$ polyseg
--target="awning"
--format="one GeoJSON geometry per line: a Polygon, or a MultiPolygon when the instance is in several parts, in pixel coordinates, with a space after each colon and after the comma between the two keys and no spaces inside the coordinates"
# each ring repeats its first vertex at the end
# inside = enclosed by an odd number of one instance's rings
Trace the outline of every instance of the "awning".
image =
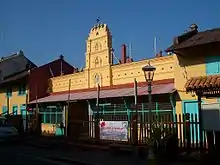
{"type": "Polygon", "coordinates": [[[209,90],[214,90],[218,89],[219,91],[220,87],[220,75],[211,75],[209,76],[193,77],[188,80],[185,85],[186,91],[188,92],[192,92],[208,90],[211,91],[209,90]]]}
{"type": "MultiPolygon", "coordinates": [[[[121,97],[134,96],[134,88],[118,88],[120,89],[115,89],[101,90],[100,93],[100,98],[114,98],[121,97]]],[[[67,101],[68,99],[68,93],[64,93],[66,94],[60,94],[52,95],[30,102],[30,104],[36,103],[55,102],[60,102],[67,101]]],[[[79,92],[71,93],[70,95],[70,99],[71,101],[78,100],[86,100],[93,99],[97,98],[97,91],[88,91],[86,92],[79,92]]],[[[172,93],[174,90],[174,85],[173,83],[169,83],[167,84],[160,84],[152,86],[152,94],[161,94],[172,93]]],[[[146,85],[142,87],[138,87],[138,95],[146,95],[148,94],[146,85]]]]}

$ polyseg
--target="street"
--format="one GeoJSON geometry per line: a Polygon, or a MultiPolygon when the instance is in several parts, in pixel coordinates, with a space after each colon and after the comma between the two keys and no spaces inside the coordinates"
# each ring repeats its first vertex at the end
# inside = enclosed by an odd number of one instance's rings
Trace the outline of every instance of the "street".
{"type": "MultiPolygon", "coordinates": [[[[38,149],[24,146],[20,145],[5,145],[0,144],[0,158],[1,164],[10,165],[20,164],[25,165],[64,165],[68,165],[70,164],[61,162],[57,161],[54,161],[50,159],[48,159],[41,155],[44,153],[40,152],[43,150],[39,150],[38,152],[38,149]]],[[[77,165],[76,163],[75,165],[77,165]]]]}
{"type": "MultiPolygon", "coordinates": [[[[146,164],[146,160],[139,160],[134,157],[135,156],[123,155],[112,155],[108,152],[100,151],[90,152],[92,151],[84,151],[78,150],[66,151],[54,149],[50,149],[38,148],[25,145],[11,144],[3,144],[5,145],[0,144],[0,160],[2,164],[9,165],[21,164],[24,165],[80,165],[84,164],[91,165],[95,164],[104,165],[112,165],[112,164],[116,165],[127,164],[127,165],[140,164],[138,165],[146,164]]],[[[173,162],[172,165],[184,165],[187,163],[185,162],[173,162]]],[[[191,162],[193,163],[188,162],[187,165],[194,165],[195,163],[191,162]]]]}

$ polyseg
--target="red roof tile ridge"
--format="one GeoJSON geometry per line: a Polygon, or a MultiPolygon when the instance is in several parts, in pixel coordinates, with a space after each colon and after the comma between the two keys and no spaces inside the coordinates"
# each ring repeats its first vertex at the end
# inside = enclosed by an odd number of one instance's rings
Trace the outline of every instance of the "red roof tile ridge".
{"type": "Polygon", "coordinates": [[[185,87],[187,91],[192,91],[198,89],[207,88],[211,88],[220,87],[220,74],[216,75],[210,75],[206,76],[192,77],[186,82],[185,87]]]}

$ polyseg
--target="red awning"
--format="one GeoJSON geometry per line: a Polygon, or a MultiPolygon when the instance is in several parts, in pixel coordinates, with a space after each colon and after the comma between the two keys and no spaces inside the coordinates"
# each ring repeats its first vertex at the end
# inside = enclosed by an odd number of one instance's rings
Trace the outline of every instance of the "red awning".
{"type": "MultiPolygon", "coordinates": [[[[171,93],[175,90],[174,88],[174,84],[172,83],[168,83],[170,84],[160,84],[152,86],[152,94],[160,94],[171,93]]],[[[142,87],[138,89],[138,95],[148,95],[148,87],[146,86],[147,87],[142,87]]]]}
{"type": "MultiPolygon", "coordinates": [[[[112,98],[119,97],[134,96],[134,88],[118,88],[120,89],[116,89],[102,90],[100,92],[100,98],[112,98]]],[[[87,92],[81,92],[71,93],[70,95],[70,99],[71,101],[78,100],[86,100],[93,99],[97,98],[97,91],[89,91],[87,92]]],[[[30,104],[36,103],[36,102],[40,103],[47,102],[58,102],[67,101],[68,99],[68,93],[64,93],[66,94],[62,94],[52,95],[30,102],[30,104]]],[[[174,90],[174,85],[173,83],[169,83],[167,84],[160,84],[152,86],[152,94],[161,94],[172,93],[174,90]]],[[[138,87],[138,95],[148,95],[148,90],[146,86],[142,86],[144,87],[138,87]]]]}

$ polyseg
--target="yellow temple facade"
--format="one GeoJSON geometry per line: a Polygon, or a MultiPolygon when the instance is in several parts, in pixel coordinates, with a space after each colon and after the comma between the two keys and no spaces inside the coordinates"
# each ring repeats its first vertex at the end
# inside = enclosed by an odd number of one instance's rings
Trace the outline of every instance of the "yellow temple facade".
{"type": "MultiPolygon", "coordinates": [[[[50,92],[50,96],[38,100],[39,103],[50,102],[51,100],[59,102],[63,101],[63,102],[67,101],[67,93],[70,92],[75,100],[89,100],[91,97],[84,96],[83,92],[87,91],[88,92],[97,87],[97,82],[103,89],[106,87],[110,87],[121,86],[134,83],[135,78],[137,82],[146,83],[145,77],[142,68],[150,61],[151,65],[156,68],[153,85],[158,81],[163,82],[161,81],[172,80],[168,82],[171,83],[175,92],[172,93],[172,98],[174,95],[174,100],[170,101],[172,108],[170,108],[173,114],[180,114],[187,113],[198,114],[198,102],[196,94],[192,93],[187,93],[185,87],[186,82],[192,77],[207,76],[207,64],[205,61],[205,56],[195,56],[200,53],[191,51],[186,53],[187,57],[182,56],[179,54],[171,53],[164,56],[160,54],[150,59],[146,59],[138,61],[134,61],[126,56],[126,46],[122,44],[121,55],[121,59],[117,60],[117,64],[113,63],[113,59],[115,58],[112,43],[112,36],[110,30],[106,24],[99,23],[93,26],[90,31],[86,41],[85,62],[85,66],[82,70],[73,73],[52,78],[49,80],[50,92]],[[80,99],[77,98],[80,92],[81,94],[80,99]]],[[[74,103],[74,113],[82,113],[82,108],[87,109],[83,112],[88,112],[88,106],[83,108],[76,103],[74,103]]],[[[208,98],[210,99],[203,98],[202,102],[209,103],[215,103],[219,101],[215,98],[208,98]]],[[[167,98],[164,100],[168,102],[171,93],[167,91],[166,95],[161,94],[167,98]]],[[[164,101],[162,97],[158,100],[162,105],[164,101]]],[[[166,88],[166,85],[162,85],[158,88],[166,88]]],[[[88,95],[96,95],[96,92],[88,95]]],[[[96,96],[92,98],[93,100],[96,96]]],[[[110,95],[114,97],[116,96],[110,95]]]]}
{"type": "MultiPolygon", "coordinates": [[[[51,79],[51,90],[53,93],[60,92],[69,91],[69,82],[71,82],[70,89],[71,90],[87,89],[96,87],[97,80],[101,87],[111,86],[125,84],[134,82],[134,77],[138,82],[142,82],[146,81],[142,69],[148,62],[150,60],[151,64],[156,68],[154,79],[154,81],[174,78],[174,55],[159,57],[155,58],[132,62],[113,64],[112,41],[112,36],[110,30],[106,24],[98,24],[93,27],[90,31],[88,38],[86,41],[86,51],[85,55],[86,63],[84,70],[79,72],[63,76],[55,77],[51,79]]],[[[122,49],[122,54],[125,53],[124,58],[126,58],[126,49],[124,53],[122,49]]],[[[121,61],[126,61],[126,59],[122,59],[121,61]]]]}
{"type": "MultiPolygon", "coordinates": [[[[56,77],[50,79],[51,89],[51,93],[64,93],[69,91],[77,91],[94,88],[96,87],[97,81],[101,87],[108,87],[126,84],[133,83],[135,78],[139,82],[146,82],[142,68],[144,66],[150,61],[152,66],[154,66],[156,69],[154,77],[154,81],[161,81],[171,79],[173,79],[174,85],[175,90],[177,91],[177,95],[175,99],[175,110],[176,114],[187,113],[187,108],[190,104],[196,105],[197,99],[197,95],[190,93],[186,93],[185,87],[185,83],[192,77],[205,76],[207,75],[207,65],[203,56],[198,57],[193,55],[198,52],[190,52],[194,54],[190,54],[186,58],[175,54],[168,54],[165,56],[155,56],[154,58],[137,61],[127,60],[126,49],[125,47],[122,47],[122,57],[120,62],[116,64],[113,63],[112,40],[112,36],[110,31],[107,25],[101,23],[93,26],[90,31],[86,43],[85,64],[85,68],[81,71],[74,73],[62,76],[56,77]]],[[[204,102],[213,103],[217,102],[217,99],[207,99],[203,98],[204,102]]],[[[192,107],[189,109],[193,109],[192,107]]]]}

